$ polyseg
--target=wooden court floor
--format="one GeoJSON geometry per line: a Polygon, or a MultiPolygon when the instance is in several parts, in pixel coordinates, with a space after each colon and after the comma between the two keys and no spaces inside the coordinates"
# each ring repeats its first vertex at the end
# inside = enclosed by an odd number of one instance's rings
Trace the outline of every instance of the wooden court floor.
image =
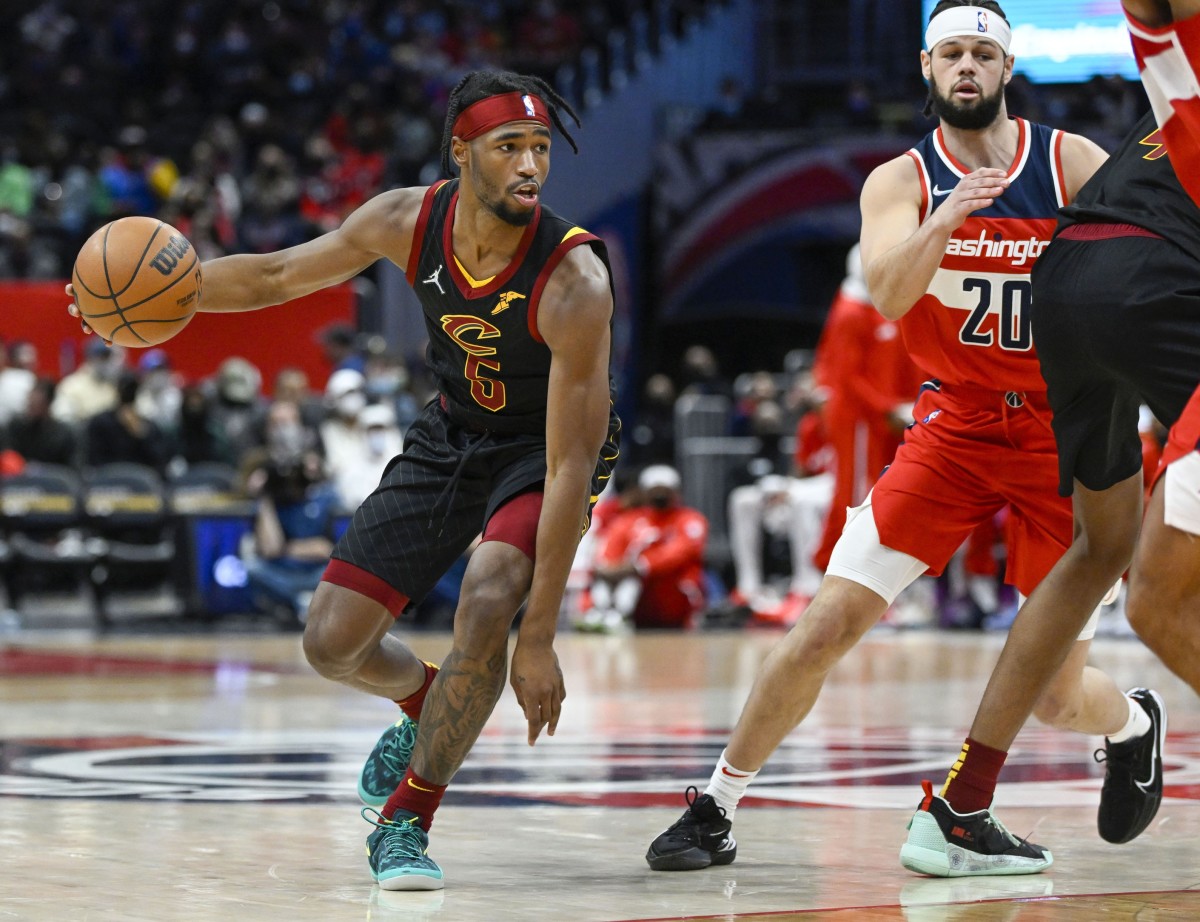
{"type": "MultiPolygon", "coordinates": [[[[649,840],[681,813],[685,785],[704,783],[745,698],[757,664],[779,635],[768,632],[654,634],[629,637],[562,636],[557,644],[569,689],[559,733],[529,749],[516,701],[507,689],[483,737],[452,786],[433,828],[430,853],[446,870],[446,890],[436,894],[383,894],[368,877],[355,774],[378,733],[394,718],[393,706],[325,682],[306,667],[296,635],[122,633],[118,636],[26,631],[0,638],[0,920],[375,920],[616,922],[693,919],[768,922],[787,920],[1200,920],[1200,702],[1134,640],[1097,640],[1094,659],[1123,685],[1152,684],[1168,702],[1167,798],[1152,828],[1128,846],[1108,846],[1094,832],[1100,772],[1091,755],[1101,741],[1030,726],[1023,732],[1005,770],[997,811],[1010,829],[1052,848],[1057,862],[1047,874],[1026,877],[941,880],[916,876],[899,867],[897,855],[924,776],[940,781],[963,736],[1003,637],[929,632],[875,633],[835,671],[816,710],[770,762],[736,816],[739,859],[728,867],[681,874],[651,873],[642,859],[649,840]]],[[[441,633],[408,637],[420,656],[437,660],[449,644],[441,633]]]]}

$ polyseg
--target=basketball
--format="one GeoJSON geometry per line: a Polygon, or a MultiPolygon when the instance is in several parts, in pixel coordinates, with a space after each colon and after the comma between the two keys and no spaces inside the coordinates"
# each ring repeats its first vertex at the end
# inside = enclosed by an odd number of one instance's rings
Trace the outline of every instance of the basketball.
{"type": "Polygon", "coordinates": [[[201,293],[201,267],[195,248],[176,228],[152,217],[135,216],[118,219],[98,229],[83,245],[73,266],[72,283],[81,317],[95,333],[116,344],[137,349],[163,343],[182,330],[196,311],[201,293]]]}

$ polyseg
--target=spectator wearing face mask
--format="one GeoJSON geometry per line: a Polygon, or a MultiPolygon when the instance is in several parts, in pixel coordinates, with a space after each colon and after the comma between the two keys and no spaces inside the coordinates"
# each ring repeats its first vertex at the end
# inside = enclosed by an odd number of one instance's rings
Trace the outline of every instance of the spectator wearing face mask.
{"type": "Polygon", "coordinates": [[[96,336],[87,341],[84,351],[84,361],[75,371],[62,378],[57,388],[51,412],[56,419],[71,424],[82,423],[99,413],[116,407],[118,397],[116,383],[124,366],[124,349],[118,345],[108,346],[96,336]]]}
{"type": "Polygon", "coordinates": [[[352,369],[341,369],[333,373],[326,384],[325,397],[327,416],[320,428],[320,437],[323,444],[329,472],[343,505],[347,509],[354,509],[378,482],[377,473],[367,489],[362,482],[362,460],[368,453],[366,431],[358,418],[367,405],[364,375],[352,369]]]}
{"type": "Polygon", "coordinates": [[[389,461],[401,452],[403,445],[403,436],[396,424],[394,414],[390,407],[382,404],[371,404],[362,409],[358,415],[357,422],[363,441],[363,449],[357,454],[345,454],[339,459],[343,469],[331,469],[341,502],[346,509],[356,508],[377,486],[389,461]]]}
{"type": "Polygon", "coordinates": [[[326,566],[333,545],[335,517],[338,505],[337,495],[327,479],[314,434],[302,424],[298,407],[290,401],[276,401],[267,413],[266,446],[256,452],[246,482],[246,494],[257,500],[253,540],[254,553],[246,562],[247,578],[256,607],[264,613],[276,613],[303,623],[307,614],[308,604],[326,566]]]}
{"type": "Polygon", "coordinates": [[[263,445],[266,405],[261,393],[262,379],[259,368],[245,358],[234,356],[224,360],[219,367],[212,386],[214,393],[207,406],[208,421],[220,438],[220,450],[226,463],[240,465],[250,451],[263,445]]]}
{"type": "Polygon", "coordinates": [[[653,465],[644,469],[638,479],[645,504],[622,511],[609,527],[599,546],[590,593],[592,609],[585,613],[579,629],[613,633],[631,626],[639,628],[689,628],[706,605],[704,561],[709,524],[703,514],[682,504],[679,473],[668,465],[653,465]]]}
{"type": "Polygon", "coordinates": [[[403,433],[421,412],[423,402],[413,393],[411,375],[403,360],[391,353],[368,354],[364,375],[367,395],[371,401],[389,405],[393,412],[398,429],[403,433]]]}
{"type": "Polygon", "coordinates": [[[144,352],[137,363],[141,379],[135,407],[140,415],[154,423],[164,432],[173,435],[179,431],[182,402],[182,390],[179,377],[173,371],[168,355],[164,350],[155,348],[144,352]]]}
{"type": "Polygon", "coordinates": [[[170,438],[153,422],[142,416],[135,407],[140,384],[133,372],[125,372],[117,381],[118,402],[114,408],[95,414],[88,422],[86,428],[86,464],[96,467],[112,463],[123,462],[145,465],[163,474],[173,453],[173,446],[170,438]]]}

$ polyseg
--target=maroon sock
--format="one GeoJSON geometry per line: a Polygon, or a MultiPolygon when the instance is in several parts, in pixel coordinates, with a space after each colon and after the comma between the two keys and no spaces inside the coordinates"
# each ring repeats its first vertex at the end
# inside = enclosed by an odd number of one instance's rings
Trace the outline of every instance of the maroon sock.
{"type": "Polygon", "coordinates": [[[967,814],[988,808],[993,798],[999,774],[1007,756],[1007,752],[991,748],[968,737],[965,741],[959,758],[951,769],[940,794],[958,814],[967,814]]]}
{"type": "Polygon", "coordinates": [[[400,708],[411,720],[419,722],[425,699],[429,689],[438,671],[439,667],[424,661],[425,677],[423,684],[416,692],[404,699],[396,701],[400,708]]]}
{"type": "Polygon", "coordinates": [[[397,810],[405,810],[417,815],[420,819],[420,825],[427,833],[447,786],[432,783],[415,774],[410,766],[401,783],[389,798],[381,811],[381,815],[388,819],[392,818],[397,810]]]}

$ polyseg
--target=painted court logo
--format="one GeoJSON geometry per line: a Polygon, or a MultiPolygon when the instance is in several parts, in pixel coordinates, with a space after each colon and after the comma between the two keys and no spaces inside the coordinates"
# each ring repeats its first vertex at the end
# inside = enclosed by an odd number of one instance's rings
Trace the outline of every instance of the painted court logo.
{"type": "MultiPolygon", "coordinates": [[[[212,732],[165,732],[152,736],[131,735],[0,739],[0,798],[100,801],[110,799],[192,803],[357,803],[356,777],[377,735],[377,728],[212,732]]],[[[728,741],[728,728],[696,732],[691,727],[662,732],[623,734],[618,741],[586,734],[556,736],[553,761],[529,750],[521,734],[480,738],[447,793],[447,803],[495,806],[539,803],[563,806],[594,806],[597,797],[621,807],[676,807],[681,787],[707,775],[728,741]]],[[[831,727],[787,740],[771,758],[771,771],[758,777],[747,800],[763,799],[775,806],[829,806],[845,809],[910,808],[921,781],[944,769],[961,736],[951,729],[886,727],[865,729],[831,727]]],[[[1065,747],[1061,733],[1034,727],[1024,731],[1005,765],[1007,781],[1021,784],[1024,806],[1071,806],[1094,811],[1103,777],[1082,740],[1065,747]]],[[[1200,801],[1200,787],[1191,783],[1200,771],[1200,732],[1171,734],[1165,771],[1168,798],[1200,801]]]]}

